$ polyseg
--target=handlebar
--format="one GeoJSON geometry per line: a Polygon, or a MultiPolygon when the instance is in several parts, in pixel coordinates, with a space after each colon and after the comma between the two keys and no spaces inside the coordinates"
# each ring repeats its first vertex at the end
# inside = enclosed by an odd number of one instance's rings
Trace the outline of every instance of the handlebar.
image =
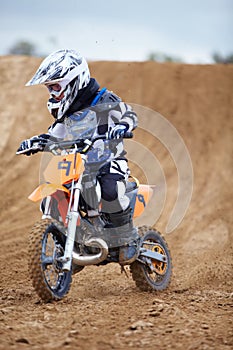
{"type": "Polygon", "coordinates": [[[85,153],[91,148],[95,141],[100,140],[116,140],[133,138],[133,133],[128,131],[124,133],[124,134],[121,138],[111,139],[108,138],[108,135],[101,135],[96,137],[91,140],[87,139],[74,140],[62,141],[57,142],[49,141],[46,146],[46,149],[50,152],[56,152],[56,150],[61,149],[63,149],[82,148],[82,151],[79,153],[85,153]]]}

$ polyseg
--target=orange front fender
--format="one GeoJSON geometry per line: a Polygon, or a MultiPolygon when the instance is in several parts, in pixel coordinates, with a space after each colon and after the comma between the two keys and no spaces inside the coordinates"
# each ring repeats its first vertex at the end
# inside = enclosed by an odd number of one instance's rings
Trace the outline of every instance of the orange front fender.
{"type": "Polygon", "coordinates": [[[50,184],[42,184],[35,189],[28,197],[31,201],[35,202],[40,200],[54,193],[58,190],[69,193],[69,190],[65,187],[61,185],[57,184],[52,184],[48,183],[50,184]]]}

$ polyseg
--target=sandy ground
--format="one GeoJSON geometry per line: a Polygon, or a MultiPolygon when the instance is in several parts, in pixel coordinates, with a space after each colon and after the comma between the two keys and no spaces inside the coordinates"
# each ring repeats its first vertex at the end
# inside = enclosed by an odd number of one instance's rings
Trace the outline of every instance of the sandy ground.
{"type": "MultiPolygon", "coordinates": [[[[117,92],[125,101],[143,105],[161,113],[173,124],[183,138],[191,156],[194,172],[194,186],[191,204],[182,223],[171,234],[165,234],[173,258],[174,272],[170,287],[162,293],[145,293],[137,290],[133,281],[120,272],[119,266],[114,264],[103,267],[88,267],[74,277],[70,293],[60,303],[42,304],[31,286],[27,270],[27,255],[28,233],[32,225],[40,216],[38,205],[30,202],[27,197],[38,184],[39,154],[32,157],[16,156],[15,152],[21,140],[35,134],[45,131],[52,120],[46,109],[47,91],[42,87],[27,88],[23,86],[39,65],[41,59],[9,56],[0,58],[0,118],[1,122],[0,137],[1,166],[0,171],[1,180],[0,187],[1,197],[0,208],[1,310],[0,349],[149,349],[224,349],[229,350],[233,348],[232,302],[233,294],[232,264],[233,260],[232,205],[232,189],[233,69],[232,65],[205,65],[159,64],[151,62],[134,63],[104,62],[90,62],[91,71],[101,85],[117,92]]],[[[160,147],[148,141],[147,146],[156,154],[163,168],[168,186],[168,195],[163,212],[156,225],[162,232],[175,199],[174,193],[177,187],[177,174],[168,157],[160,147]]],[[[142,143],[143,130],[136,130],[135,139],[142,143]]],[[[140,173],[135,167],[134,172],[140,177],[140,173]]]]}

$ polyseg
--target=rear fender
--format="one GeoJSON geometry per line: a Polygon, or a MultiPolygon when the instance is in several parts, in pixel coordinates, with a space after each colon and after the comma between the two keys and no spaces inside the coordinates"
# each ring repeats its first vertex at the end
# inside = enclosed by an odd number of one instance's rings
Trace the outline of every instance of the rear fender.
{"type": "Polygon", "coordinates": [[[134,218],[138,217],[142,214],[144,210],[151,198],[153,193],[153,187],[149,185],[140,184],[137,191],[135,200],[134,209],[133,207],[134,214],[134,218]]]}

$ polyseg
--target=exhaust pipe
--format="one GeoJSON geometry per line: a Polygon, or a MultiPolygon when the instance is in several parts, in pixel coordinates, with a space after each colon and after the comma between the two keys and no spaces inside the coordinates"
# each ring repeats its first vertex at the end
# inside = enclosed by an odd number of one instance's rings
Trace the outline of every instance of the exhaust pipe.
{"type": "Polygon", "coordinates": [[[73,251],[72,255],[73,259],[73,262],[78,265],[83,266],[94,265],[99,263],[103,261],[107,258],[108,252],[108,248],[107,244],[103,239],[99,238],[92,238],[85,242],[85,245],[99,248],[100,252],[96,254],[86,255],[82,255],[79,253],[73,251]]]}

